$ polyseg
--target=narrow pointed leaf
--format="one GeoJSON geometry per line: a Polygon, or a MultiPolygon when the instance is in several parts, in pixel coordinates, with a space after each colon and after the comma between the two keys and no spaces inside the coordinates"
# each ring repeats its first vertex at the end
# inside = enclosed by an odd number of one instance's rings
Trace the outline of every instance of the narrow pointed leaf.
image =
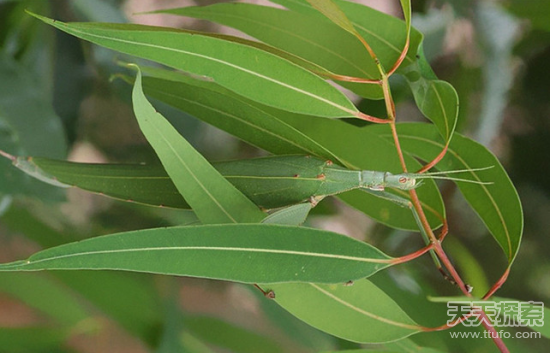
{"type": "MultiPolygon", "coordinates": [[[[267,44],[316,64],[335,74],[370,79],[376,79],[379,75],[374,62],[360,42],[354,37],[333,23],[315,17],[307,16],[302,14],[269,7],[243,3],[220,3],[207,6],[188,7],[158,11],[159,12],[204,19],[232,27],[258,39],[267,44]]],[[[342,85],[353,90],[362,96],[378,99],[384,97],[379,86],[370,84],[342,83],[342,85]]]]}
{"type": "MultiPolygon", "coordinates": [[[[71,185],[107,196],[123,200],[156,206],[165,206],[179,208],[191,207],[183,200],[176,187],[162,166],[111,164],[92,164],[76,163],[38,158],[22,158],[36,171],[33,175],[41,175],[43,181],[51,181],[63,186],[71,185]],[[43,178],[46,174],[50,179],[43,178]]],[[[213,167],[229,182],[257,205],[269,209],[292,205],[308,201],[313,196],[318,196],[317,192],[325,182],[320,176],[327,166],[326,160],[300,155],[288,155],[214,163],[213,167]]],[[[194,179],[188,184],[184,179],[180,187],[187,189],[196,184],[194,179]]],[[[345,184],[339,191],[343,192],[358,184],[351,185],[345,184]]],[[[305,218],[308,211],[304,208],[301,212],[305,218]]]]}
{"type": "Polygon", "coordinates": [[[139,71],[134,87],[133,94],[134,110],[142,131],[156,152],[178,190],[190,204],[200,220],[204,223],[257,222],[264,218],[264,214],[259,210],[257,206],[239,191],[234,186],[215,170],[209,162],[189,144],[163,116],[159,114],[147,100],[142,90],[141,83],[141,72],[139,71]]]}
{"type": "Polygon", "coordinates": [[[268,282],[305,282],[334,283],[366,277],[388,266],[389,257],[369,245],[339,234],[314,229],[274,225],[227,225],[161,228],[108,235],[68,244],[38,252],[27,260],[0,265],[0,271],[29,271],[51,269],[110,269],[220,279],[247,283],[268,282]]]}
{"type": "Polygon", "coordinates": [[[445,141],[449,141],[453,135],[457,122],[459,107],[459,99],[456,90],[447,82],[439,80],[429,65],[425,57],[422,49],[420,49],[418,58],[413,65],[411,65],[400,71],[406,79],[413,93],[414,98],[418,107],[425,117],[432,121],[445,141]]]}
{"type": "MultiPolygon", "coordinates": [[[[503,250],[510,265],[517,254],[521,240],[523,227],[523,215],[520,201],[517,192],[504,169],[498,160],[487,148],[472,140],[459,134],[455,134],[446,155],[441,162],[437,164],[437,169],[444,171],[478,168],[494,166],[493,168],[482,171],[456,174],[457,177],[494,183],[490,185],[479,185],[463,182],[456,182],[466,200],[483,221],[503,250]]],[[[404,150],[425,160],[431,160],[443,148],[444,144],[438,136],[438,132],[433,126],[426,124],[401,124],[398,128],[401,143],[404,150]]],[[[380,126],[371,126],[369,130],[389,137],[390,131],[380,126]]]]}
{"type": "Polygon", "coordinates": [[[69,162],[43,158],[27,158],[27,163],[34,166],[35,174],[46,175],[59,185],[76,187],[85,190],[124,201],[160,207],[185,208],[190,208],[189,204],[183,198],[164,169],[161,165],[115,164],[94,164],[69,162]]]}
{"type": "Polygon", "coordinates": [[[195,117],[232,134],[255,146],[266,149],[275,154],[308,154],[326,158],[345,164],[340,159],[324,147],[306,135],[257,106],[212,82],[202,81],[186,77],[180,74],[164,70],[153,70],[149,69],[145,72],[152,76],[143,78],[143,87],[146,94],[171,105],[195,117]]]}
{"type": "Polygon", "coordinates": [[[266,290],[274,290],[276,302],[295,316],[312,326],[330,334],[350,341],[364,343],[381,343],[397,340],[411,335],[420,331],[420,327],[388,296],[380,289],[368,280],[361,280],[348,287],[342,283],[331,285],[326,285],[310,283],[284,284],[267,284],[261,286],[266,290]]]}
{"type": "Polygon", "coordinates": [[[213,78],[217,83],[244,96],[262,103],[311,115],[326,117],[352,117],[357,113],[357,109],[342,93],[319,77],[300,67],[275,55],[247,45],[170,28],[135,25],[100,23],[65,23],[32,14],[42,21],[68,33],[96,44],[128,54],[158,62],[186,72],[213,78]]]}
{"type": "MultiPolygon", "coordinates": [[[[446,141],[450,140],[456,125],[458,114],[458,95],[452,86],[446,82],[439,80],[430,67],[422,52],[421,45],[423,35],[411,27],[410,0],[401,0],[405,23],[385,14],[378,14],[375,10],[359,4],[341,0],[333,0],[350,20],[356,30],[368,43],[381,61],[382,65],[387,71],[395,64],[407,42],[409,43],[409,48],[400,69],[399,73],[404,75],[412,90],[417,105],[423,114],[437,126],[440,133],[446,141]],[[388,18],[382,20],[384,16],[388,18]]],[[[305,1],[285,0],[275,0],[274,2],[311,16],[313,8],[305,1]]]]}

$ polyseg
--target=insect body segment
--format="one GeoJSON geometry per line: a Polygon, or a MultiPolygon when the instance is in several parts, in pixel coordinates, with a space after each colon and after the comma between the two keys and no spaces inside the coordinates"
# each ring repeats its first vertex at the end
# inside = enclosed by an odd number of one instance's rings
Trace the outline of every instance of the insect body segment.
{"type": "Polygon", "coordinates": [[[389,173],[385,173],[385,187],[395,188],[403,190],[410,190],[417,187],[421,184],[417,182],[417,175],[409,173],[393,174],[389,173]]]}
{"type": "MultiPolygon", "coordinates": [[[[471,180],[455,177],[444,176],[441,174],[466,173],[488,169],[482,168],[420,174],[412,173],[393,174],[388,172],[350,170],[331,162],[310,156],[290,155],[214,163],[214,167],[241,192],[260,207],[267,209],[277,208],[305,202],[317,203],[325,197],[338,194],[355,189],[367,189],[382,192],[386,187],[407,190],[418,187],[423,179],[447,179],[478,184],[491,184],[480,180],[471,180]]],[[[14,165],[35,178],[59,186],[67,187],[72,185],[108,196],[157,206],[161,204],[167,207],[189,208],[162,167],[139,165],[121,165],[105,164],[99,165],[66,162],[40,158],[26,159],[9,155],[0,151],[0,155],[12,160],[14,165]],[[142,190],[160,190],[154,196],[142,190]]]]}

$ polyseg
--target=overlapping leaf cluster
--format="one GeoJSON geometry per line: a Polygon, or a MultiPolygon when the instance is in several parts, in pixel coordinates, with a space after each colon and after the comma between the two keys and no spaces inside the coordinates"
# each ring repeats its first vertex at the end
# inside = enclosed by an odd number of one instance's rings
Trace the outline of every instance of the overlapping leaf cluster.
{"type": "MultiPolygon", "coordinates": [[[[436,167],[442,171],[495,166],[484,172],[465,172],[461,177],[494,182],[490,185],[458,183],[460,190],[502,248],[510,266],[517,253],[522,233],[522,214],[516,191],[498,160],[483,146],[454,132],[458,111],[458,98],[452,86],[436,78],[421,52],[422,35],[410,27],[410,2],[402,0],[405,22],[363,6],[342,0],[313,2],[292,0],[276,2],[289,10],[246,4],[220,4],[162,11],[211,21],[235,28],[257,39],[262,43],[240,38],[168,28],[102,23],[65,23],[34,15],[42,21],[77,37],[108,48],[165,65],[164,69],[143,67],[134,82],[133,76],[125,77],[134,83],[133,105],[141,130],[161,160],[163,168],[126,165],[83,165],[37,158],[15,160],[16,165],[36,177],[147,205],[192,209],[202,224],[190,227],[161,228],[105,236],[51,248],[31,256],[28,260],[2,265],[1,271],[31,271],[45,269],[112,269],[221,279],[247,283],[262,283],[263,290],[275,290],[277,302],[302,320],[329,333],[355,342],[384,342],[402,338],[422,330],[393,300],[365,278],[391,265],[393,258],[369,245],[332,232],[300,227],[311,205],[291,205],[268,216],[203,157],[148,103],[147,94],[275,155],[304,154],[330,160],[347,168],[399,172],[399,161],[388,125],[357,127],[338,118],[361,118],[362,114],[342,92],[327,82],[327,78],[367,99],[383,99],[379,65],[387,72],[395,71],[407,80],[419,109],[433,124],[398,124],[397,129],[409,170],[421,168],[417,158],[429,162],[448,146],[448,152],[436,167]],[[374,60],[357,37],[362,37],[379,59],[374,60]],[[406,45],[408,52],[399,68],[394,67],[406,45]],[[350,280],[358,280],[353,287],[342,286],[350,280]]],[[[410,210],[372,193],[353,191],[338,195],[345,202],[390,227],[414,230],[419,228],[410,210]]],[[[417,190],[432,229],[439,227],[445,214],[442,198],[434,182],[430,180],[417,190]]],[[[390,191],[397,197],[408,199],[406,192],[390,191]]]]}

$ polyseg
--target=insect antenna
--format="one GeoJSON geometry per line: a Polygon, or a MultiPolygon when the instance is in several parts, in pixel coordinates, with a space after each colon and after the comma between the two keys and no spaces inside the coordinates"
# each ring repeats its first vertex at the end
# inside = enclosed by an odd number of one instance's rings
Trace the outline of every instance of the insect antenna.
{"type": "Polygon", "coordinates": [[[495,167],[493,166],[490,166],[486,167],[468,169],[456,170],[446,171],[432,172],[417,174],[418,175],[428,175],[426,176],[435,175],[443,175],[457,173],[468,172],[481,171],[491,169],[495,167]]]}
{"type": "Polygon", "coordinates": [[[461,178],[445,176],[446,174],[450,174],[466,172],[470,172],[486,170],[493,168],[495,166],[488,166],[490,167],[475,168],[471,169],[455,170],[447,171],[433,172],[418,174],[414,174],[414,178],[419,179],[426,179],[431,178],[429,179],[449,180],[454,181],[465,182],[482,185],[489,185],[494,183],[492,182],[485,182],[478,180],[473,180],[461,178]]]}

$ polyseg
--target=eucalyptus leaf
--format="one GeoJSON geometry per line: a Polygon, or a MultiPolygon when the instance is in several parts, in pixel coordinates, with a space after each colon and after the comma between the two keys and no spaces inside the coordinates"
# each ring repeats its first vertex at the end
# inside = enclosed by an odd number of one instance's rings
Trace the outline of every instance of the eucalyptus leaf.
{"type": "Polygon", "coordinates": [[[420,327],[388,296],[383,291],[364,278],[350,286],[342,284],[326,285],[310,283],[284,284],[280,285],[274,284],[261,285],[266,290],[274,290],[276,302],[294,315],[312,326],[333,335],[350,341],[362,343],[380,343],[392,341],[409,336],[420,331],[420,327]]]}
{"type": "Polygon", "coordinates": [[[142,131],[155,150],[168,174],[178,190],[191,205],[198,218],[204,223],[238,223],[257,222],[264,218],[264,214],[260,211],[258,207],[215,170],[213,166],[188,143],[164,117],[157,112],[147,100],[142,90],[141,83],[141,72],[139,71],[134,87],[133,94],[134,110],[142,131]]]}
{"type": "MultiPolygon", "coordinates": [[[[232,27],[258,39],[267,44],[316,64],[338,75],[343,75],[368,79],[376,79],[379,75],[374,62],[359,40],[334,24],[317,18],[297,13],[269,7],[243,3],[219,3],[208,6],[188,7],[159,11],[159,12],[204,19],[232,27]]],[[[383,97],[380,86],[369,84],[345,83],[338,81],[344,86],[353,90],[361,95],[375,99],[379,99],[383,97]]]]}
{"type": "Polygon", "coordinates": [[[286,123],[240,96],[236,95],[213,82],[199,80],[187,77],[178,73],[165,70],[153,70],[149,68],[145,72],[152,76],[143,78],[143,87],[146,94],[188,113],[197,118],[232,134],[253,145],[265,149],[269,146],[268,151],[277,154],[308,154],[331,159],[342,163],[337,156],[315,141],[286,123]]]}
{"type": "Polygon", "coordinates": [[[262,103],[311,115],[326,117],[352,117],[357,115],[358,111],[345,95],[316,75],[280,57],[253,47],[213,37],[170,28],[123,24],[97,23],[66,23],[31,14],[44,22],[68,33],[96,44],[124,53],[151,60],[188,72],[213,78],[217,83],[242,95],[262,103]]]}
{"type": "MultiPolygon", "coordinates": [[[[352,23],[357,32],[363,37],[376,54],[382,65],[387,72],[398,59],[407,40],[407,23],[392,16],[383,13],[372,8],[359,3],[342,0],[333,0],[352,23]]],[[[321,14],[305,1],[289,0],[269,0],[286,7],[294,11],[311,17],[324,18],[321,14]]],[[[422,34],[415,29],[411,27],[410,44],[403,66],[411,65],[415,60],[416,51],[422,39],[422,34]]],[[[405,19],[408,15],[405,11],[405,19]]]]}
{"type": "Polygon", "coordinates": [[[277,225],[229,224],[217,225],[150,229],[102,236],[41,251],[33,255],[27,260],[0,265],[0,271],[31,271],[51,269],[110,269],[218,279],[249,283],[302,282],[337,283],[366,277],[390,265],[391,258],[369,245],[339,234],[321,230],[277,225]]]}
{"type": "Polygon", "coordinates": [[[418,57],[414,63],[399,71],[406,79],[413,93],[416,104],[425,117],[432,121],[438,129],[441,136],[447,141],[452,138],[457,122],[459,107],[459,99],[455,89],[448,83],[438,79],[426,59],[421,46],[418,52],[418,57]]]}

